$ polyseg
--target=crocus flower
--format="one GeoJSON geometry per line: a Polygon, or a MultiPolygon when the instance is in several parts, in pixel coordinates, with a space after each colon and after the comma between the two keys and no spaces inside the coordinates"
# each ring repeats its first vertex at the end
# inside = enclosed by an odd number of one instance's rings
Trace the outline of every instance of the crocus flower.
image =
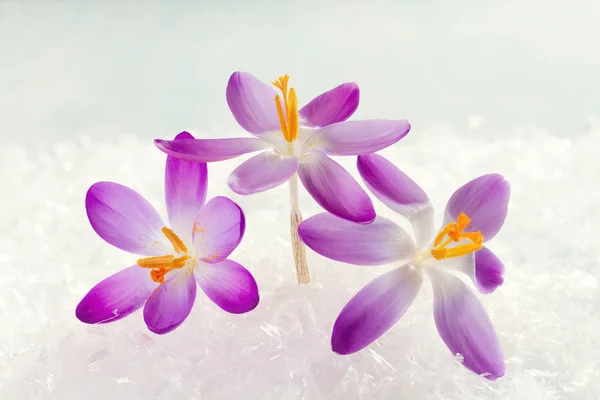
{"type": "MultiPolygon", "coordinates": [[[[298,174],[305,188],[324,209],[339,217],[356,222],[367,223],[375,219],[375,211],[368,195],[346,170],[328,156],[331,155],[350,156],[372,153],[394,144],[408,133],[410,126],[406,120],[371,120],[343,122],[353,114],[359,103],[359,89],[355,83],[345,83],[320,95],[299,110],[296,91],[288,86],[288,76],[279,77],[272,86],[263,83],[249,73],[235,72],[230,77],[226,92],[227,102],[236,120],[253,138],[181,140],[177,141],[155,140],[157,147],[171,156],[191,161],[212,162],[230,159],[251,152],[262,152],[244,162],[232,172],[227,182],[234,192],[245,195],[261,192],[278,186],[298,174]]],[[[292,204],[298,200],[292,199],[292,204]]]]}
{"type": "MultiPolygon", "coordinates": [[[[164,334],[178,327],[190,313],[196,296],[196,282],[217,306],[230,313],[245,313],[255,308],[259,300],[258,288],[251,273],[236,262],[227,258],[240,242],[245,230],[245,216],[237,204],[225,197],[215,197],[205,204],[207,184],[207,167],[205,163],[189,162],[167,156],[165,183],[166,202],[169,222],[167,226],[152,205],[134,190],[114,182],[98,182],[91,186],[86,197],[87,214],[93,228],[100,237],[110,244],[125,251],[143,256],[136,264],[120,271],[94,286],[78,305],[76,311],[77,318],[83,322],[92,324],[112,322],[124,317],[144,306],[143,315],[149,330],[158,334],[164,334]]],[[[176,136],[175,141],[194,139],[186,133],[176,136]]]]}
{"type": "Polygon", "coordinates": [[[387,160],[377,154],[358,157],[359,172],[372,193],[387,206],[409,220],[414,230],[414,240],[407,232],[391,221],[379,216],[369,225],[354,224],[325,213],[309,218],[300,225],[299,234],[303,241],[316,252],[331,259],[358,265],[380,265],[394,263],[397,267],[375,279],[356,294],[342,310],[334,325],[331,342],[333,350],[340,354],[349,354],[361,350],[382,335],[398,321],[413,302],[422,285],[424,275],[428,276],[432,284],[434,296],[434,319],[440,336],[452,353],[462,355],[463,364],[469,369],[493,381],[504,375],[505,369],[502,351],[489,317],[476,296],[456,274],[466,274],[482,293],[491,293],[502,283],[503,264],[483,243],[495,236],[505,220],[510,191],[508,183],[500,175],[494,174],[481,176],[460,187],[451,197],[446,206],[443,228],[433,237],[433,210],[426,194],[417,184],[387,160]]]}

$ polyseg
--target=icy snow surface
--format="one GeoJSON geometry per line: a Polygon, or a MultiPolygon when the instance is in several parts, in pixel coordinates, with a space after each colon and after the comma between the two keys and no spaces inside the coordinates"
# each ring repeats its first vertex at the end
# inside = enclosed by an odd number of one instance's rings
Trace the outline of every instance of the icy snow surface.
{"type": "MultiPolygon", "coordinates": [[[[247,214],[247,234],[232,258],[245,265],[257,277],[262,299],[256,311],[240,316],[224,314],[200,292],[192,313],[180,328],[164,337],[151,334],[145,327],[140,311],[113,324],[94,326],[82,325],[74,316],[75,305],[96,282],[130,264],[136,257],[110,246],[95,235],[85,216],[84,198],[87,188],[97,180],[112,180],[129,185],[144,195],[164,214],[163,179],[165,156],[148,141],[129,134],[98,142],[87,137],[40,147],[16,145],[0,148],[0,207],[0,399],[145,399],[259,399],[263,400],[384,399],[597,399],[600,392],[600,313],[598,226],[599,222],[600,130],[597,123],[581,135],[565,138],[531,128],[482,136],[477,120],[467,129],[433,128],[425,131],[416,126],[402,142],[382,152],[425,188],[436,208],[438,223],[445,203],[455,188],[481,174],[499,171],[511,182],[512,192],[507,222],[490,246],[506,264],[506,283],[494,294],[481,297],[498,332],[506,356],[506,377],[491,383],[462,368],[439,339],[432,316],[431,290],[427,284],[403,319],[375,344],[352,356],[338,356],[330,351],[330,332],[336,316],[355,291],[389,268],[351,266],[330,261],[308,251],[313,283],[307,287],[295,284],[288,230],[287,186],[245,198],[232,193],[225,184],[227,174],[241,161],[235,160],[209,165],[209,197],[227,195],[237,200],[247,214]]],[[[300,199],[305,217],[321,211],[304,190],[300,199]]],[[[356,176],[355,157],[337,158],[356,176]]],[[[375,202],[379,214],[401,220],[379,202],[375,202]]]]}

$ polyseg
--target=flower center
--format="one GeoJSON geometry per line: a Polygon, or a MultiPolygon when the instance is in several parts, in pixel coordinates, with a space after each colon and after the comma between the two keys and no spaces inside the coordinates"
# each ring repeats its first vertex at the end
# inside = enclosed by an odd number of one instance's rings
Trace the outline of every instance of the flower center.
{"type": "Polygon", "coordinates": [[[288,88],[289,75],[284,75],[271,83],[276,87],[282,91],[282,97],[278,95],[275,97],[275,101],[280,122],[281,130],[287,142],[292,143],[296,138],[298,134],[299,124],[299,117],[297,97],[294,88],[288,88]],[[283,96],[283,105],[282,102],[282,98],[283,96]]]}
{"type": "Polygon", "coordinates": [[[414,257],[412,261],[415,266],[419,266],[425,261],[429,258],[431,257],[431,255],[428,251],[424,251],[419,249],[417,249],[415,253],[414,257]]]}
{"type": "Polygon", "coordinates": [[[162,232],[172,245],[176,253],[181,253],[184,255],[177,257],[174,255],[154,256],[140,259],[137,261],[137,265],[143,268],[147,268],[151,269],[150,274],[152,281],[164,284],[164,275],[176,268],[182,268],[186,263],[189,258],[186,247],[179,237],[170,229],[166,227],[162,227],[162,232]]]}
{"type": "Polygon", "coordinates": [[[480,231],[474,232],[465,232],[464,229],[467,228],[471,220],[465,213],[460,213],[457,218],[457,222],[451,222],[442,229],[435,239],[434,243],[434,247],[431,251],[431,255],[437,260],[439,260],[461,256],[477,251],[483,247],[482,243],[484,238],[480,231]],[[451,247],[446,247],[453,242],[455,243],[464,240],[472,242],[451,247]]]}

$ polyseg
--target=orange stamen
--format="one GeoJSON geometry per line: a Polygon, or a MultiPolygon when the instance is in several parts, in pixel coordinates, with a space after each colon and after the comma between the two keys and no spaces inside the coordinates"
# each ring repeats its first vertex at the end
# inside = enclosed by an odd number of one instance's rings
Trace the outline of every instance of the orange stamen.
{"type": "Polygon", "coordinates": [[[286,120],[283,111],[281,104],[281,99],[279,95],[277,95],[275,101],[276,99],[276,106],[280,122],[280,127],[286,141],[290,142],[289,137],[286,120]]]}
{"type": "Polygon", "coordinates": [[[179,253],[184,253],[188,252],[186,247],[179,237],[170,229],[166,227],[163,227],[162,230],[163,233],[171,243],[173,246],[175,251],[179,253]]]}
{"type": "Polygon", "coordinates": [[[297,138],[299,126],[299,115],[297,97],[294,88],[288,88],[289,75],[284,75],[271,83],[276,87],[281,90],[282,96],[276,95],[275,101],[281,129],[285,139],[291,143],[297,138]],[[283,98],[283,105],[281,104],[283,98]]]}
{"type": "Polygon", "coordinates": [[[431,251],[431,255],[438,260],[462,256],[477,251],[483,247],[483,236],[481,232],[464,232],[464,229],[470,224],[471,220],[465,213],[460,213],[457,218],[457,222],[450,222],[436,237],[434,243],[434,247],[431,251]],[[447,246],[452,242],[459,242],[463,240],[470,240],[472,243],[463,244],[448,248],[447,246]],[[448,237],[446,241],[442,242],[445,237],[448,237]]]}
{"type": "Polygon", "coordinates": [[[153,281],[162,284],[164,283],[164,276],[169,272],[175,269],[184,267],[189,257],[187,254],[187,248],[178,236],[170,229],[166,227],[162,227],[162,232],[171,243],[176,253],[184,253],[185,255],[176,258],[174,255],[170,255],[156,256],[139,259],[136,264],[143,268],[151,268],[150,276],[153,281]]]}
{"type": "Polygon", "coordinates": [[[161,268],[159,269],[155,269],[150,271],[150,275],[152,280],[155,282],[162,284],[164,283],[164,275],[168,272],[165,268],[161,268]]]}
{"type": "Polygon", "coordinates": [[[157,256],[144,258],[137,260],[137,265],[143,268],[163,268],[168,266],[172,264],[174,257],[173,255],[166,255],[164,256],[157,256]]]}

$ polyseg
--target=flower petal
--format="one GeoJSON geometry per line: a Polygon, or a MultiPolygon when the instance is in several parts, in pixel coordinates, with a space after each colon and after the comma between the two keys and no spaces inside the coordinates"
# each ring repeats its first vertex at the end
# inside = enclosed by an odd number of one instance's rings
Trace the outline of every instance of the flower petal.
{"type": "Polygon", "coordinates": [[[481,231],[485,241],[492,239],[500,229],[503,224],[507,214],[507,210],[510,193],[510,187],[508,182],[499,174],[487,174],[479,177],[467,183],[455,191],[448,202],[445,213],[446,224],[451,221],[455,221],[460,213],[464,212],[472,221],[469,227],[469,231],[481,231]]]}
{"type": "Polygon", "coordinates": [[[200,162],[213,162],[227,160],[248,153],[266,149],[271,145],[265,141],[258,138],[224,138],[222,139],[195,139],[167,140],[157,139],[153,141],[156,147],[168,155],[182,160],[200,162]]]}
{"type": "Polygon", "coordinates": [[[263,83],[255,77],[248,73],[242,72],[234,72],[230,77],[226,91],[226,96],[227,102],[232,113],[237,122],[247,131],[254,134],[259,134],[268,131],[280,129],[280,124],[277,112],[275,100],[277,94],[273,86],[263,83]]]}
{"type": "Polygon", "coordinates": [[[351,121],[341,122],[326,126],[313,134],[304,144],[304,150],[309,151],[317,149],[327,152],[328,154],[343,155],[356,155],[369,154],[383,149],[395,143],[404,137],[410,131],[410,124],[405,120],[367,120],[363,121],[351,121]]]}
{"type": "Polygon", "coordinates": [[[146,300],[158,286],[150,277],[149,270],[134,265],[118,272],[98,283],[90,290],[77,306],[76,311],[76,316],[80,321],[90,324],[113,322],[126,316],[143,306],[146,300]]]}
{"type": "Polygon", "coordinates": [[[484,247],[475,253],[475,285],[481,293],[488,294],[494,292],[504,281],[503,275],[504,271],[504,266],[500,259],[490,250],[484,247]]]}
{"type": "Polygon", "coordinates": [[[299,235],[303,242],[314,251],[321,255],[334,260],[357,265],[383,265],[395,262],[405,261],[413,257],[415,250],[415,244],[408,234],[400,227],[391,221],[379,216],[370,224],[357,224],[334,216],[328,213],[322,213],[311,217],[301,223],[298,229],[299,235]]]}
{"type": "Polygon", "coordinates": [[[300,118],[303,119],[303,124],[313,127],[321,127],[347,120],[356,110],[359,103],[360,92],[357,83],[344,83],[316,97],[299,111],[300,118]]]}
{"type": "Polygon", "coordinates": [[[118,183],[110,182],[97,182],[91,186],[86,195],[86,209],[89,220],[93,228],[100,237],[110,244],[121,249],[135,254],[152,256],[165,254],[171,247],[161,231],[165,224],[157,212],[148,201],[135,191],[118,183]]]}
{"type": "Polygon", "coordinates": [[[441,260],[429,261],[438,266],[458,271],[464,273],[469,277],[480,292],[484,294],[488,294],[493,292],[504,282],[503,274],[504,270],[504,266],[494,253],[486,247],[483,247],[474,253],[467,254],[463,256],[441,260]]]}
{"type": "Polygon", "coordinates": [[[149,297],[144,308],[144,319],[150,331],[157,334],[165,334],[177,328],[187,317],[191,311],[196,297],[196,283],[191,270],[182,270],[175,274],[163,284],[160,285],[149,297]]]}
{"type": "Polygon", "coordinates": [[[431,240],[433,230],[433,209],[425,192],[409,177],[384,157],[376,154],[358,156],[357,163],[358,170],[369,190],[384,204],[409,220],[414,228],[418,248],[423,247],[431,240]]]}
{"type": "Polygon", "coordinates": [[[257,285],[251,273],[241,265],[234,261],[227,259],[218,263],[210,264],[201,264],[196,268],[194,273],[197,281],[200,286],[206,294],[214,303],[225,311],[235,314],[239,314],[248,312],[254,309],[259,303],[259,294],[257,285]]]}
{"type": "Polygon", "coordinates": [[[228,179],[228,184],[233,191],[239,194],[246,195],[265,191],[280,185],[288,180],[298,170],[298,160],[295,156],[287,157],[280,156],[272,152],[267,151],[253,157],[243,163],[232,172],[228,179]]]}
{"type": "Polygon", "coordinates": [[[212,199],[204,206],[198,215],[194,228],[193,241],[199,258],[203,261],[209,263],[217,263],[226,259],[239,244],[244,234],[245,228],[245,218],[242,210],[237,204],[228,198],[219,196],[212,199]]]}
{"type": "Polygon", "coordinates": [[[325,155],[316,153],[308,153],[300,164],[298,171],[300,179],[307,190],[312,196],[324,209],[341,218],[361,223],[371,222],[375,217],[375,212],[372,202],[366,193],[350,174],[340,165],[325,155]]]}
{"type": "Polygon", "coordinates": [[[331,342],[333,351],[339,354],[351,354],[364,348],[381,336],[395,324],[405,313],[412,303],[419,291],[423,279],[421,270],[410,266],[403,266],[386,273],[375,279],[357,293],[347,304],[341,312],[334,324],[331,342]]]}
{"type": "Polygon", "coordinates": [[[505,371],[504,357],[498,340],[489,317],[485,310],[473,292],[458,278],[437,268],[428,268],[427,271],[431,279],[434,292],[434,317],[439,334],[453,355],[462,354],[464,366],[479,375],[484,374],[487,379],[494,380],[504,375],[505,371]]]}
{"type": "MultiPolygon", "coordinates": [[[[167,210],[171,227],[178,236],[187,243],[191,240],[194,222],[199,211],[205,203],[207,188],[207,167],[206,163],[193,162],[181,160],[168,155],[166,163],[165,176],[165,193],[167,210]]],[[[186,132],[183,132],[176,136],[175,140],[193,139],[192,135],[186,132]]]]}

